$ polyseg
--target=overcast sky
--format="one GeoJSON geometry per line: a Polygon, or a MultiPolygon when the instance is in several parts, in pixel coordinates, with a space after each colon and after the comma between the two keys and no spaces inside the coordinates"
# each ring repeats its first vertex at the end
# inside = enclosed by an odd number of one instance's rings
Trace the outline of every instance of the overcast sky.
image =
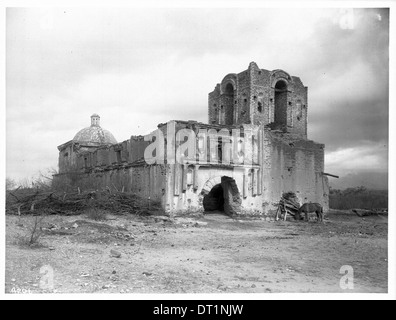
{"type": "Polygon", "coordinates": [[[6,176],[17,180],[32,176],[49,168],[57,168],[58,151],[57,146],[70,140],[81,129],[90,125],[90,114],[100,114],[102,127],[112,132],[118,141],[128,140],[132,135],[149,133],[159,124],[173,119],[207,121],[207,96],[226,74],[246,70],[251,61],[255,61],[260,68],[269,70],[282,69],[295,76],[299,76],[309,89],[309,139],[326,144],[326,171],[346,177],[354,183],[377,187],[385,187],[388,167],[388,140],[389,12],[385,9],[356,9],[349,11],[334,9],[213,9],[191,9],[77,8],[8,8],[6,18],[6,176]]]}

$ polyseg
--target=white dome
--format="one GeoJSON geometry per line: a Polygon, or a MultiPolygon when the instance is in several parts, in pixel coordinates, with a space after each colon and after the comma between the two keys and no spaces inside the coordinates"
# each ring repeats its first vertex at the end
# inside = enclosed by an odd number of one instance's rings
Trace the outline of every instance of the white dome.
{"type": "Polygon", "coordinates": [[[90,145],[95,145],[93,146],[101,145],[116,144],[117,142],[111,132],[100,127],[100,118],[97,114],[91,115],[91,126],[85,128],[81,130],[74,136],[73,141],[77,142],[81,144],[90,145]]]}

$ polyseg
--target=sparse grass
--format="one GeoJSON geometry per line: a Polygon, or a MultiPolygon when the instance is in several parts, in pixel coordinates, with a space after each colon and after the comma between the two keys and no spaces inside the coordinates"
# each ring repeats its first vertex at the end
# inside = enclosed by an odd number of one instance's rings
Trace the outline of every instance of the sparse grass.
{"type": "Polygon", "coordinates": [[[44,215],[42,216],[37,216],[31,217],[31,222],[29,227],[28,225],[28,230],[26,234],[17,236],[16,242],[19,246],[32,248],[33,247],[37,247],[41,246],[39,240],[44,233],[42,229],[45,217],[44,215]]]}

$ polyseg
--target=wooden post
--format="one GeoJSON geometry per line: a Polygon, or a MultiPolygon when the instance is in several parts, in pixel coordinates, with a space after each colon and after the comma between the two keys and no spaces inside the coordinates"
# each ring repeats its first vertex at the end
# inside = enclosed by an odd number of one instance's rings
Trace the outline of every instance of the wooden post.
{"type": "Polygon", "coordinates": [[[284,220],[285,222],[287,218],[287,213],[288,213],[285,203],[284,206],[285,213],[284,220]]]}
{"type": "Polygon", "coordinates": [[[277,212],[276,211],[276,216],[275,220],[278,221],[279,219],[278,214],[280,207],[280,205],[278,205],[277,212]]]}

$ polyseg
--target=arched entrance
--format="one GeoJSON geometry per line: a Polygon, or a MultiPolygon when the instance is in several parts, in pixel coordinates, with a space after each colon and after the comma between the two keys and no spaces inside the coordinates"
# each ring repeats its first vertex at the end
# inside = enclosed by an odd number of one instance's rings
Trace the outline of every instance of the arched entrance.
{"type": "Polygon", "coordinates": [[[205,213],[222,212],[228,215],[233,215],[241,213],[241,207],[242,199],[239,192],[237,185],[234,179],[226,176],[222,176],[224,177],[219,177],[209,180],[205,185],[201,193],[202,203],[205,213]]]}
{"type": "Polygon", "coordinates": [[[209,193],[203,198],[203,203],[204,211],[207,212],[221,211],[222,213],[224,210],[224,190],[221,184],[221,183],[213,187],[209,193]]]}
{"type": "Polygon", "coordinates": [[[287,124],[287,85],[286,81],[282,80],[280,80],[276,83],[275,88],[275,117],[274,122],[279,125],[283,126],[287,124]]]}

